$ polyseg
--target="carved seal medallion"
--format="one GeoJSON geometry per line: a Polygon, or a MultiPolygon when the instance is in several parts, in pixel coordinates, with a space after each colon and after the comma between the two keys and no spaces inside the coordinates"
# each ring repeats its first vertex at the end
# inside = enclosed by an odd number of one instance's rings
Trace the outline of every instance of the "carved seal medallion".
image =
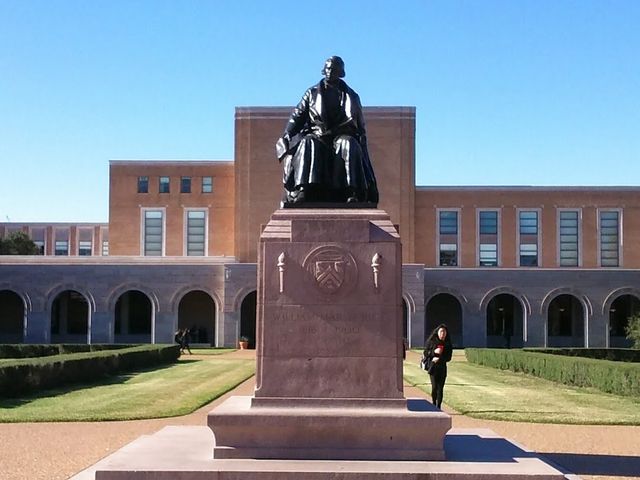
{"type": "Polygon", "coordinates": [[[327,294],[334,294],[340,291],[343,292],[350,290],[355,284],[357,279],[357,266],[354,258],[349,252],[338,246],[322,246],[311,251],[304,260],[303,266],[310,275],[311,281],[320,292],[327,294]]]}

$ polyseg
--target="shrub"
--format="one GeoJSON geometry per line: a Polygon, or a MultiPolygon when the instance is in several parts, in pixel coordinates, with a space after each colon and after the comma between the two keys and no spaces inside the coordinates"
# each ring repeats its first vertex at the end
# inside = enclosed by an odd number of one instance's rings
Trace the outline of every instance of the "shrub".
{"type": "Polygon", "coordinates": [[[575,356],[589,358],[605,360],[629,362],[640,362],[640,350],[624,348],[538,348],[527,348],[523,351],[552,354],[556,355],[575,356]]]}
{"type": "Polygon", "coordinates": [[[27,358],[40,357],[70,353],[88,352],[93,351],[110,350],[128,348],[135,345],[117,344],[21,344],[0,344],[0,358],[27,358]]]}
{"type": "Polygon", "coordinates": [[[465,353],[469,362],[501,369],[528,374],[563,384],[581,387],[592,387],[607,393],[630,396],[640,396],[640,365],[636,363],[617,362],[587,358],[564,356],[530,351],[516,350],[467,348],[465,353]]]}
{"type": "Polygon", "coordinates": [[[628,318],[630,319],[625,329],[626,338],[632,341],[634,349],[640,349],[640,314],[636,314],[628,318]]]}
{"type": "Polygon", "coordinates": [[[26,358],[6,360],[0,363],[0,395],[9,397],[51,388],[55,388],[69,383],[89,382],[108,375],[175,362],[179,356],[179,345],[145,345],[113,350],[107,350],[65,354],[34,358],[26,358]]]}

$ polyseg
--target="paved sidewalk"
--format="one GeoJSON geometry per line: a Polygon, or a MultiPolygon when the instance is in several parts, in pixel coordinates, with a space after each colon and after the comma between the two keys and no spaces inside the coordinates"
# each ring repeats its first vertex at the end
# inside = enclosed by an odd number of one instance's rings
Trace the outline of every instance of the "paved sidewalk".
{"type": "MultiPolygon", "coordinates": [[[[254,383],[253,377],[210,404],[203,407],[189,415],[164,419],[108,422],[29,423],[13,424],[0,424],[0,480],[50,480],[65,479],[77,473],[142,435],[155,432],[167,425],[206,425],[207,412],[231,395],[252,395],[254,383]]],[[[478,420],[459,415],[444,408],[452,415],[454,428],[488,428],[537,452],[544,453],[549,459],[588,480],[620,479],[640,479],[640,426],[588,426],[535,424],[478,420]]],[[[406,397],[424,397],[424,393],[414,387],[405,386],[406,397]]],[[[226,355],[253,358],[253,351],[238,351],[226,355]]]]}

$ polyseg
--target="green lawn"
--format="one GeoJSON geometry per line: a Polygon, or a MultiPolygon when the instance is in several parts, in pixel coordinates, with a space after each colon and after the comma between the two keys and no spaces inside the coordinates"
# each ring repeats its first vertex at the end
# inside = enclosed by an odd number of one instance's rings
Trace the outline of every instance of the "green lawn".
{"type": "MultiPolygon", "coordinates": [[[[467,363],[463,352],[456,352],[453,361],[449,364],[444,396],[444,403],[458,412],[476,418],[510,421],[547,423],[640,425],[640,399],[606,394],[594,389],[570,387],[534,377],[467,363]]],[[[418,365],[419,357],[412,354],[405,364],[404,373],[405,381],[421,389],[429,395],[431,387],[428,376],[418,365]]]]}
{"type": "MultiPolygon", "coordinates": [[[[191,348],[192,355],[218,355],[227,353],[237,350],[232,348],[199,348],[191,348]]],[[[183,354],[183,358],[189,358],[189,353],[183,354]]]]}
{"type": "MultiPolygon", "coordinates": [[[[86,421],[119,420],[165,417],[187,414],[223,394],[254,374],[256,362],[252,359],[227,358],[216,354],[226,351],[210,349],[194,350],[194,356],[184,355],[177,364],[157,369],[116,376],[91,386],[73,386],[19,399],[0,399],[0,422],[55,421],[86,421]]],[[[610,395],[590,389],[568,387],[537,378],[467,363],[462,352],[456,352],[449,366],[449,374],[445,390],[445,404],[458,412],[472,417],[498,420],[549,423],[601,424],[621,424],[640,425],[640,399],[610,395]]],[[[429,376],[418,366],[418,355],[410,353],[404,369],[405,381],[430,394],[429,376]]]]}
{"type": "Polygon", "coordinates": [[[178,363],[156,369],[115,376],[92,386],[70,386],[62,389],[50,390],[33,396],[16,399],[0,399],[0,422],[84,421],[123,420],[165,417],[187,414],[225,393],[255,373],[255,361],[242,359],[227,359],[216,356],[202,359],[191,359],[185,354],[178,363]]]}

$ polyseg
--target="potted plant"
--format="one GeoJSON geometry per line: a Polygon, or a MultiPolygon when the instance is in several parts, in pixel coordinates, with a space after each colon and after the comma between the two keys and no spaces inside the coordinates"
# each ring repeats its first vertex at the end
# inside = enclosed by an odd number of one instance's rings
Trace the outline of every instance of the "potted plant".
{"type": "Polygon", "coordinates": [[[239,347],[241,350],[245,350],[248,349],[249,342],[249,338],[245,336],[241,336],[239,339],[239,347]]]}

